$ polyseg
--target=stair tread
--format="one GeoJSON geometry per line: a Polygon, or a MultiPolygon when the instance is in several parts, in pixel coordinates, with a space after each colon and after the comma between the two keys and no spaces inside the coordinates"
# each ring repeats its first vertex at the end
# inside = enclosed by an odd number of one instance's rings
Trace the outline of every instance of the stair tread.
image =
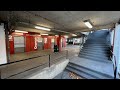
{"type": "Polygon", "coordinates": [[[104,56],[96,55],[90,54],[84,53],[86,54],[80,53],[80,55],[83,55],[95,57],[99,58],[108,59],[108,57],[104,56]]]}
{"type": "Polygon", "coordinates": [[[107,74],[97,71],[93,70],[89,68],[87,68],[83,66],[75,64],[70,62],[68,65],[69,66],[71,66],[75,68],[79,69],[83,71],[85,71],[92,75],[96,76],[98,78],[103,78],[101,79],[105,78],[103,79],[108,78],[113,78],[113,77],[107,74]]]}
{"type": "Polygon", "coordinates": [[[66,69],[72,72],[73,72],[79,76],[83,78],[90,79],[94,79],[97,78],[86,74],[82,71],[79,70],[79,71],[74,68],[74,69],[71,67],[66,67],[66,69]]]}
{"type": "Polygon", "coordinates": [[[86,58],[90,60],[98,61],[103,62],[110,63],[110,60],[103,59],[99,58],[89,57],[81,55],[79,55],[79,57],[86,58]]]}
{"type": "Polygon", "coordinates": [[[81,55],[81,53],[86,54],[90,54],[90,55],[92,54],[97,55],[101,55],[99,56],[103,55],[108,56],[110,55],[106,53],[99,53],[93,52],[89,52],[83,51],[85,52],[80,52],[81,55]]]}

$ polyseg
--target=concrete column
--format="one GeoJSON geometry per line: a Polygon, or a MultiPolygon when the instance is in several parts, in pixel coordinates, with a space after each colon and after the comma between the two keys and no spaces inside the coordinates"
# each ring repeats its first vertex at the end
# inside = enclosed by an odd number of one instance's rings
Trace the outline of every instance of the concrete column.
{"type": "Polygon", "coordinates": [[[0,27],[0,64],[4,64],[7,63],[7,59],[6,48],[5,35],[5,33],[4,24],[1,24],[0,27]]]}

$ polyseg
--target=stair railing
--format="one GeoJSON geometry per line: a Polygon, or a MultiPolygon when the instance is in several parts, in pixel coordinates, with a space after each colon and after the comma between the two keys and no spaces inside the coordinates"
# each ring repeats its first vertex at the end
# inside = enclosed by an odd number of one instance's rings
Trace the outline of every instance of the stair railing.
{"type": "MultiPolygon", "coordinates": [[[[46,66],[44,65],[49,64],[45,67],[49,66],[47,67],[51,67],[51,64],[52,66],[55,61],[60,59],[66,57],[67,60],[68,58],[68,50],[65,50],[60,52],[64,54],[64,55],[61,56],[57,58],[53,59],[51,59],[52,54],[54,54],[54,53],[42,55],[37,56],[25,59],[11,62],[3,64],[0,65],[0,79],[5,79],[19,74],[27,71],[32,70],[41,66],[46,66]],[[16,64],[16,65],[21,62],[28,61],[32,61],[37,58],[42,58],[40,57],[44,58],[42,57],[48,57],[47,60],[48,61],[44,63],[40,63],[40,64],[29,68],[25,70],[23,70],[15,74],[13,74],[5,78],[2,78],[2,74],[1,76],[2,72],[1,74],[2,68],[7,67],[10,65],[16,64]],[[65,54],[64,53],[65,51],[65,54]]],[[[40,59],[39,59],[37,60],[42,60],[40,59]]],[[[58,51],[57,53],[59,53],[58,51]]]]}
{"type": "Polygon", "coordinates": [[[112,59],[113,63],[114,75],[114,79],[116,79],[117,70],[116,57],[110,49],[111,55],[112,53],[111,58],[113,57],[115,59],[112,59]],[[114,60],[114,61],[113,62],[113,60],[114,60]]]}

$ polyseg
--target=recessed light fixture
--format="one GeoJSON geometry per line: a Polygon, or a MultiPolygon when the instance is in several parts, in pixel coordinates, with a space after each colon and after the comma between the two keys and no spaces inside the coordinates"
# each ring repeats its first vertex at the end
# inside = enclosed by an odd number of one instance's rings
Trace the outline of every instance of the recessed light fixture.
{"type": "Polygon", "coordinates": [[[20,33],[29,33],[26,31],[15,30],[15,32],[20,33]]]}
{"type": "Polygon", "coordinates": [[[88,28],[92,28],[93,27],[89,20],[85,20],[84,23],[88,28]]]}
{"type": "Polygon", "coordinates": [[[50,31],[50,29],[48,28],[37,26],[34,27],[37,29],[42,29],[40,30],[50,31]]]}

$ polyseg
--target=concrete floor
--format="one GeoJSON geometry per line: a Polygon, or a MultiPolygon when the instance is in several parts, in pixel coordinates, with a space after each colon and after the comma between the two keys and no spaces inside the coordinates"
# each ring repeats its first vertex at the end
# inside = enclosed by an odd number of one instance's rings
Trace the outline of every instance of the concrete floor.
{"type": "MultiPolygon", "coordinates": [[[[58,53],[59,52],[55,53],[50,50],[43,50],[30,52],[22,53],[15,54],[10,56],[10,62],[20,60],[34,57],[39,56],[50,54],[51,54],[51,64],[53,64],[59,61],[60,59],[61,61],[61,57],[65,56],[66,56],[66,51],[64,50],[68,50],[68,59],[71,60],[69,61],[77,64],[81,64],[79,65],[90,68],[94,70],[98,70],[97,71],[105,73],[110,75],[113,76],[113,72],[112,63],[110,64],[100,62],[89,60],[82,58],[77,57],[80,51],[80,49],[79,45],[66,45],[68,46],[64,48],[63,47],[62,52],[58,53]]],[[[9,76],[17,73],[22,72],[31,68],[38,66],[40,66],[40,69],[47,67],[48,67],[48,61],[49,57],[47,56],[43,56],[45,57],[34,58],[34,59],[21,62],[20,62],[14,64],[8,65],[2,68],[1,69],[2,78],[4,78],[9,77],[9,76]]],[[[70,78],[74,79],[74,74],[73,77],[70,78]]],[[[67,57],[63,57],[65,58],[67,57]]],[[[59,76],[61,76],[60,74],[59,76]]]]}
{"type": "Polygon", "coordinates": [[[53,51],[49,49],[45,49],[47,50],[41,50],[28,52],[21,53],[11,54],[10,57],[10,61],[9,59],[10,62],[17,61],[30,58],[34,57],[39,56],[47,55],[53,53],[53,51]]]}
{"type": "Polygon", "coordinates": [[[7,78],[5,77],[9,78],[9,76],[20,73],[22,73],[22,72],[32,68],[40,66],[41,70],[42,69],[46,67],[48,67],[49,63],[48,62],[49,58],[48,54],[51,54],[51,64],[53,64],[57,62],[63,58],[66,58],[66,51],[64,50],[68,50],[68,59],[72,59],[74,56],[78,56],[79,52],[79,45],[67,45],[67,47],[63,48],[61,52],[60,53],[58,52],[54,53],[53,50],[42,50],[29,52],[21,53],[14,54],[10,55],[10,62],[18,61],[20,60],[29,59],[29,60],[24,61],[15,63],[9,65],[3,66],[5,67],[0,68],[1,72],[1,78],[7,78]],[[43,56],[43,57],[35,58],[32,57],[38,57],[36,56],[43,56]],[[47,55],[45,56],[42,55],[47,55]],[[31,58],[32,58],[34,59],[30,59],[31,58]]]}
{"type": "Polygon", "coordinates": [[[75,57],[73,56],[78,56],[80,51],[80,45],[66,45],[68,46],[62,49],[64,50],[68,50],[68,58],[71,59],[75,57]]]}
{"type": "MultiPolygon", "coordinates": [[[[10,62],[17,61],[30,58],[40,56],[51,54],[53,55],[51,56],[55,59],[55,57],[53,57],[55,55],[56,56],[54,52],[52,51],[54,50],[48,49],[44,50],[42,50],[27,52],[21,53],[11,54],[10,57],[10,61],[9,59],[10,62]]],[[[67,45],[67,47],[62,48],[62,50],[61,55],[64,51],[65,53],[65,50],[68,50],[68,58],[70,59],[75,56],[78,56],[80,50],[80,46],[78,45],[67,45]]],[[[57,52],[57,54],[58,54],[58,53],[57,52]]]]}

